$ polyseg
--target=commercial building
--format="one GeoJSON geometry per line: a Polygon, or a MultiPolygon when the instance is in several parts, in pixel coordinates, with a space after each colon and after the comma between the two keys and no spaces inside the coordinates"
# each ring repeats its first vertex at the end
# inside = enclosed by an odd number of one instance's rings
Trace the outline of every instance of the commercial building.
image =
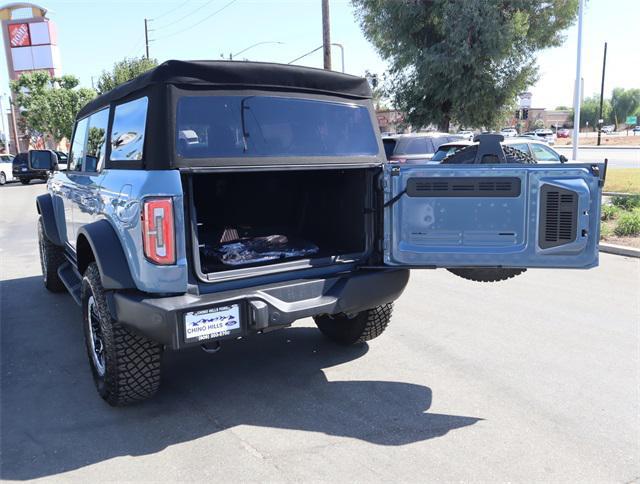
{"type": "MultiPolygon", "coordinates": [[[[59,76],[61,72],[61,65],[57,39],[57,29],[55,23],[46,16],[47,10],[43,7],[32,3],[16,2],[0,6],[0,19],[9,79],[15,80],[25,73],[35,71],[46,71],[52,76],[59,76]]],[[[29,141],[24,133],[19,133],[19,115],[13,108],[13,99],[11,99],[11,113],[9,117],[9,135],[13,152],[17,152],[28,147],[29,141]]]]}

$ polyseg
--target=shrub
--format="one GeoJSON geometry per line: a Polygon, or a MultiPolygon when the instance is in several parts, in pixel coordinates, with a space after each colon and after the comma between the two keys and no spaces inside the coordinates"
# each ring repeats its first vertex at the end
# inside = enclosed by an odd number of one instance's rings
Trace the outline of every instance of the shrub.
{"type": "Polygon", "coordinates": [[[612,235],[612,231],[611,227],[607,224],[601,222],[600,229],[600,234],[601,238],[605,238],[610,236],[612,235]]]}
{"type": "Polygon", "coordinates": [[[601,209],[601,221],[608,221],[617,218],[621,210],[619,207],[612,205],[603,205],[601,209]]]}
{"type": "Polygon", "coordinates": [[[620,236],[631,236],[640,235],[640,211],[635,210],[631,212],[622,213],[619,218],[614,231],[615,235],[620,236]]]}
{"type": "Polygon", "coordinates": [[[624,210],[629,210],[640,207],[640,195],[633,195],[631,196],[614,196],[611,201],[613,205],[620,208],[624,210]]]}

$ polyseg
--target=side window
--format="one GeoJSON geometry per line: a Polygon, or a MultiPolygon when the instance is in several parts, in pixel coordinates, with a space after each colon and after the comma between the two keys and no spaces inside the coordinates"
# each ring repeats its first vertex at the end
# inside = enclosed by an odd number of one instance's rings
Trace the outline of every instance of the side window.
{"type": "Polygon", "coordinates": [[[147,96],[127,103],[116,106],[112,128],[111,141],[111,151],[110,160],[114,161],[135,160],[142,160],[148,101],[147,96]]]}
{"type": "Polygon", "coordinates": [[[521,151],[528,155],[530,154],[529,148],[527,143],[521,143],[517,144],[510,144],[506,145],[509,146],[513,148],[521,151]]]}
{"type": "Polygon", "coordinates": [[[534,158],[539,161],[555,161],[559,162],[560,160],[558,155],[554,151],[547,147],[543,145],[537,144],[531,144],[532,149],[534,158]]]}
{"type": "Polygon", "coordinates": [[[84,163],[85,153],[85,142],[87,131],[87,127],[89,118],[84,118],[77,123],[74,134],[69,155],[68,171],[82,171],[84,163]]]}
{"type": "Polygon", "coordinates": [[[84,171],[91,172],[95,172],[100,170],[104,164],[106,148],[106,140],[109,117],[109,109],[106,108],[91,115],[89,119],[84,171]]]}

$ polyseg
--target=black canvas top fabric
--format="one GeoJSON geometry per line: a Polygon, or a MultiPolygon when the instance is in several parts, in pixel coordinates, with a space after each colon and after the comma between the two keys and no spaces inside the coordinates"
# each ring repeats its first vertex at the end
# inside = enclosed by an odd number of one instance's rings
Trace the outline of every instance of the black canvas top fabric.
{"type": "Polygon", "coordinates": [[[287,90],[342,96],[360,99],[371,99],[371,91],[367,81],[362,78],[336,72],[313,68],[270,63],[235,61],[189,61],[169,60],[128,82],[121,85],[91,101],[78,114],[79,119],[107,105],[127,98],[135,92],[143,91],[152,86],[164,84],[205,86],[234,89],[262,89],[287,90]]]}

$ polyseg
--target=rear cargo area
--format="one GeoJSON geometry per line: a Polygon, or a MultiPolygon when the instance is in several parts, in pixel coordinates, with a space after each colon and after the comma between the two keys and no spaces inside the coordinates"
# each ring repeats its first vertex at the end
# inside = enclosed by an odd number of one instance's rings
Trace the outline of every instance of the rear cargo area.
{"type": "Polygon", "coordinates": [[[303,261],[314,265],[333,264],[356,259],[366,253],[371,227],[372,189],[374,172],[370,169],[335,169],[327,170],[274,171],[194,174],[192,180],[193,216],[196,222],[197,250],[201,274],[208,275],[242,269],[271,266],[285,262],[303,261]]]}

